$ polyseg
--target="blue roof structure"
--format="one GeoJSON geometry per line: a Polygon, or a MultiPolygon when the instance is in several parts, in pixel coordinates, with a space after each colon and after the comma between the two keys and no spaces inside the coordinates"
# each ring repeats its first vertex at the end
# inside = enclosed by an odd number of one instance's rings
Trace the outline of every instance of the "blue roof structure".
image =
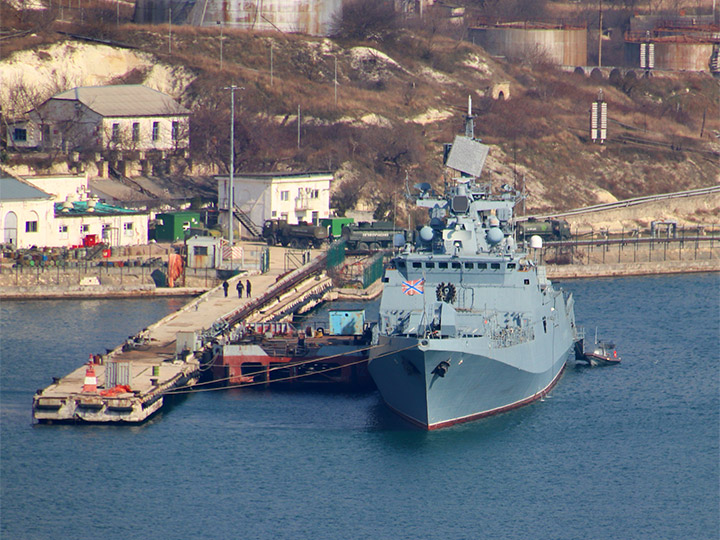
{"type": "Polygon", "coordinates": [[[0,201],[42,200],[51,199],[51,195],[31,185],[12,177],[0,177],[0,201]]]}

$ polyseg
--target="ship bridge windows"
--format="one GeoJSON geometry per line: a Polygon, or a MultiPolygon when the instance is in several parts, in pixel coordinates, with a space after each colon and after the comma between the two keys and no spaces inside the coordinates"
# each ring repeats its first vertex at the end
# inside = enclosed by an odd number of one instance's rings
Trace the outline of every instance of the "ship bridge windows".
{"type": "Polygon", "coordinates": [[[446,262],[439,262],[438,264],[438,268],[441,269],[447,269],[448,267],[448,263],[446,262]]]}
{"type": "Polygon", "coordinates": [[[433,262],[426,262],[425,265],[426,268],[431,269],[435,268],[435,263],[433,262]]]}
{"type": "Polygon", "coordinates": [[[461,267],[461,263],[457,262],[452,262],[451,265],[452,268],[455,269],[460,269],[461,267]]]}
{"type": "Polygon", "coordinates": [[[420,262],[413,262],[412,265],[413,268],[420,268],[422,267],[422,263],[420,262]]]}
{"type": "Polygon", "coordinates": [[[507,269],[509,270],[517,268],[516,267],[516,263],[508,263],[507,265],[507,269]]]}
{"type": "Polygon", "coordinates": [[[396,263],[398,269],[401,270],[405,270],[406,266],[406,262],[402,260],[398,260],[396,263]]]}
{"type": "Polygon", "coordinates": [[[487,263],[478,263],[477,267],[482,270],[483,269],[487,269],[487,263]]]}
{"type": "Polygon", "coordinates": [[[501,266],[500,263],[491,263],[491,269],[495,270],[499,270],[501,266]]]}
{"type": "Polygon", "coordinates": [[[465,269],[472,270],[474,267],[474,263],[470,262],[465,262],[464,265],[465,269]]]}

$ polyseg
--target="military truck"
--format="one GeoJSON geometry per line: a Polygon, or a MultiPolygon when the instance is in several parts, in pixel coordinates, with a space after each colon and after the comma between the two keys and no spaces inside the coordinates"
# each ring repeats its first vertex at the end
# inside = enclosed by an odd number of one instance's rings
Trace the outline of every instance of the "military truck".
{"type": "Polygon", "coordinates": [[[552,241],[563,241],[571,239],[571,231],[568,222],[564,220],[553,220],[549,219],[540,221],[530,217],[527,221],[519,223],[516,228],[517,236],[518,240],[523,240],[528,239],[534,235],[540,236],[543,240],[552,241]]]}
{"type": "Polygon", "coordinates": [[[398,228],[391,222],[379,222],[370,223],[366,222],[354,223],[343,226],[341,237],[346,243],[346,248],[353,250],[365,250],[376,251],[384,248],[393,247],[393,240],[396,234],[402,234],[407,237],[406,231],[398,228]]]}
{"type": "Polygon", "coordinates": [[[318,226],[303,222],[296,224],[289,224],[284,220],[272,219],[274,220],[266,220],[263,226],[262,235],[269,246],[280,245],[287,247],[304,249],[310,247],[319,248],[328,238],[328,232],[326,227],[318,226]]]}

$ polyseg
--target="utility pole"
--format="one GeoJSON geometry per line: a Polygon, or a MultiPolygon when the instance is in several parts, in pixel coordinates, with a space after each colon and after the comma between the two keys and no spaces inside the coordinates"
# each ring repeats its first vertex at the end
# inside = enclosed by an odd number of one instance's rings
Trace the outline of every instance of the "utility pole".
{"type": "Polygon", "coordinates": [[[234,92],[239,89],[244,91],[244,87],[239,87],[235,85],[222,88],[231,91],[231,114],[230,137],[230,156],[229,179],[227,192],[228,200],[228,238],[230,249],[230,267],[232,270],[232,250],[234,243],[233,233],[234,223],[234,136],[234,92]]]}
{"type": "Polygon", "coordinates": [[[300,105],[298,105],[298,109],[297,120],[298,124],[297,131],[297,146],[299,150],[301,143],[301,114],[300,105]]]}
{"type": "Polygon", "coordinates": [[[273,84],[273,44],[271,41],[270,48],[270,85],[272,88],[273,84]]]}
{"type": "Polygon", "coordinates": [[[338,84],[337,77],[337,56],[335,56],[334,59],[334,98],[335,106],[337,109],[337,88],[338,84]]]}
{"type": "Polygon", "coordinates": [[[598,67],[601,68],[602,66],[602,42],[603,38],[602,23],[603,18],[602,9],[602,0],[599,0],[599,31],[598,54],[598,67]]]}
{"type": "Polygon", "coordinates": [[[173,8],[169,7],[169,16],[168,23],[169,21],[168,46],[169,54],[171,54],[172,32],[171,28],[172,24],[172,9],[173,8]]]}

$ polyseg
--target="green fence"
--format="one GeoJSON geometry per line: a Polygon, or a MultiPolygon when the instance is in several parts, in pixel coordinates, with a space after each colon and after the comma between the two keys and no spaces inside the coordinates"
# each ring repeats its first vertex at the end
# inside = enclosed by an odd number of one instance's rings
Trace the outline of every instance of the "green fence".
{"type": "Polygon", "coordinates": [[[369,264],[363,269],[363,288],[367,288],[382,276],[384,268],[383,261],[383,254],[376,254],[369,264]]]}
{"type": "Polygon", "coordinates": [[[327,252],[327,268],[329,269],[334,268],[342,264],[345,260],[345,250],[346,244],[344,240],[332,242],[327,252]]]}

